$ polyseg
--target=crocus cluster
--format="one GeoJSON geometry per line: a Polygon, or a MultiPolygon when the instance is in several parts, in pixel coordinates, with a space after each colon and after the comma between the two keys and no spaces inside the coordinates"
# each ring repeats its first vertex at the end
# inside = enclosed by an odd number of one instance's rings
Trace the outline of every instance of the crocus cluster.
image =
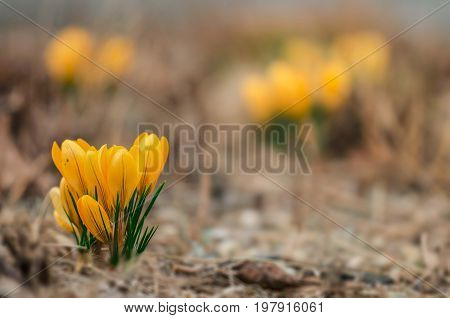
{"type": "Polygon", "coordinates": [[[123,255],[127,258],[140,253],[144,250],[156,230],[156,226],[144,229],[144,221],[163,186],[154,191],[156,185],[167,159],[169,147],[166,137],[159,138],[154,134],[143,133],[137,137],[132,146],[128,149],[122,146],[110,146],[104,145],[98,149],[81,139],[63,141],[61,147],[55,142],[52,148],[52,157],[55,165],[62,176],[59,187],[55,187],[50,190],[50,194],[54,207],[54,217],[58,225],[63,229],[74,234],[77,244],[88,249],[94,244],[108,245],[113,262],[117,263],[119,256],[123,255]],[[146,198],[154,192],[150,205],[146,204],[146,198]]]}
{"type": "Polygon", "coordinates": [[[389,64],[389,53],[387,49],[378,50],[384,43],[384,37],[376,32],[368,31],[341,35],[328,42],[323,42],[300,38],[293,38],[286,41],[281,55],[275,59],[261,72],[255,72],[251,74],[243,81],[242,90],[245,103],[252,119],[261,122],[269,120],[276,115],[283,112],[283,117],[298,120],[308,117],[314,109],[319,108],[329,114],[342,107],[348,99],[355,86],[361,84],[377,84],[383,79],[389,64]],[[351,67],[355,62],[359,65],[351,67]]]}
{"type": "Polygon", "coordinates": [[[48,45],[45,54],[45,62],[49,75],[55,80],[64,84],[78,86],[83,85],[93,87],[111,83],[112,78],[108,73],[112,73],[116,76],[122,76],[130,67],[134,53],[133,43],[127,38],[119,35],[114,35],[105,39],[97,39],[87,30],[81,27],[75,26],[70,26],[61,30],[56,36],[48,45]]]}

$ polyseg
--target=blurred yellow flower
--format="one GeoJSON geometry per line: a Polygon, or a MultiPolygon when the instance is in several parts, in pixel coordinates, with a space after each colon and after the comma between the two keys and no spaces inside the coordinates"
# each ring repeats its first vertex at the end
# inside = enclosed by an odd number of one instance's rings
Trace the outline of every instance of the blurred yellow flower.
{"type": "Polygon", "coordinates": [[[260,122],[265,120],[269,118],[275,111],[273,100],[273,96],[270,84],[265,78],[259,75],[254,74],[245,79],[242,85],[242,94],[251,117],[255,120],[260,122]]]}
{"type": "Polygon", "coordinates": [[[302,38],[290,38],[285,43],[281,58],[273,61],[266,69],[264,75],[252,75],[243,82],[242,90],[245,101],[251,115],[255,119],[261,121],[281,113],[285,116],[297,120],[308,115],[313,105],[320,105],[331,111],[343,105],[353,90],[353,80],[376,84],[384,79],[389,65],[389,51],[385,48],[372,53],[384,44],[385,40],[380,33],[368,31],[342,35],[328,45],[302,38]],[[345,69],[369,55],[369,57],[347,72],[343,73],[345,69]]]}
{"type": "Polygon", "coordinates": [[[276,115],[280,112],[285,111],[284,116],[291,117],[295,119],[299,119],[307,114],[311,105],[311,101],[308,95],[310,87],[309,82],[306,75],[298,70],[296,67],[282,60],[278,60],[269,65],[264,76],[260,75],[251,75],[242,83],[242,93],[250,114],[252,118],[258,121],[270,120],[270,116],[276,115]]]}
{"type": "Polygon", "coordinates": [[[73,82],[86,75],[89,67],[89,62],[82,56],[91,57],[93,46],[93,41],[89,32],[82,28],[73,26],[64,29],[56,35],[58,39],[51,40],[45,52],[45,63],[49,74],[58,81],[65,82],[73,82]]]}
{"type": "Polygon", "coordinates": [[[121,76],[130,68],[134,53],[134,47],[132,42],[126,38],[121,36],[113,36],[98,45],[94,42],[93,38],[89,32],[81,27],[72,26],[64,29],[58,33],[57,38],[50,42],[45,53],[45,62],[49,75],[59,82],[70,84],[82,84],[86,86],[110,84],[108,72],[112,73],[117,76],[121,76]],[[93,64],[96,63],[106,70],[106,72],[93,64]]]}
{"type": "Polygon", "coordinates": [[[136,235],[135,228],[129,228],[134,209],[139,207],[138,201],[142,199],[142,205],[147,195],[152,192],[163,169],[168,156],[169,146],[166,137],[159,138],[153,134],[144,133],[138,136],[130,149],[120,146],[113,146],[109,148],[105,145],[98,150],[81,139],[75,140],[65,140],[60,147],[54,142],[52,149],[52,157],[55,165],[62,176],[60,187],[50,189],[50,196],[55,210],[54,216],[57,223],[62,229],[75,233],[79,245],[84,228],[97,240],[108,245],[113,249],[113,244],[132,250],[135,246],[127,241],[127,235],[136,235]]]}
{"type": "Polygon", "coordinates": [[[267,77],[272,88],[273,94],[274,102],[278,109],[278,111],[283,111],[287,108],[286,115],[299,118],[307,114],[309,110],[311,102],[309,97],[307,96],[310,88],[307,77],[290,64],[283,61],[274,61],[269,67],[267,71],[267,77]]]}
{"type": "MultiPolygon", "coordinates": [[[[129,68],[131,64],[134,53],[134,48],[133,43],[124,37],[118,36],[113,36],[100,45],[98,52],[95,59],[97,63],[110,72],[117,76],[122,76],[129,68]]],[[[102,70],[98,69],[95,75],[97,75],[97,80],[103,81],[107,79],[109,75],[102,70]]]]}
{"type": "Polygon", "coordinates": [[[316,69],[322,62],[324,58],[324,53],[322,48],[316,43],[312,41],[300,38],[292,38],[286,42],[284,49],[284,53],[286,60],[302,70],[307,72],[312,75],[316,69]]]}
{"type": "Polygon", "coordinates": [[[343,35],[336,40],[333,46],[332,50],[336,57],[342,59],[349,66],[368,56],[365,60],[362,61],[351,70],[357,79],[374,82],[375,83],[379,82],[384,79],[389,66],[390,56],[389,47],[384,47],[378,50],[386,41],[383,35],[377,32],[371,31],[366,31],[343,35]]]}
{"type": "Polygon", "coordinates": [[[344,73],[345,69],[344,65],[341,62],[334,60],[325,63],[321,66],[318,87],[324,85],[318,92],[318,97],[320,104],[330,111],[335,109],[342,105],[345,100],[349,95],[351,91],[351,79],[348,72],[344,73]]]}

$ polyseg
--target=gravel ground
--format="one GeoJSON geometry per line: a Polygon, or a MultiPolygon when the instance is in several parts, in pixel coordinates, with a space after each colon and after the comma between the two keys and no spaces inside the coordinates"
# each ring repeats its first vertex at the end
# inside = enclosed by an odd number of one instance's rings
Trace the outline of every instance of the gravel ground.
{"type": "Polygon", "coordinates": [[[0,286],[2,295],[12,297],[312,297],[439,297],[449,291],[449,235],[450,231],[448,203],[446,197],[438,194],[418,194],[414,192],[393,192],[380,185],[361,190],[358,177],[342,179],[340,175],[346,173],[341,165],[330,165],[317,171],[312,186],[307,176],[298,186],[313,205],[326,212],[335,222],[353,233],[377,250],[373,250],[315,212],[297,205],[284,191],[275,190],[255,176],[246,176],[247,184],[260,184],[246,192],[239,191],[234,182],[242,184],[240,180],[221,180],[223,187],[211,200],[205,220],[197,220],[195,208],[198,189],[192,186],[197,178],[187,179],[162,195],[151,220],[161,225],[148,250],[139,260],[115,270],[110,269],[100,257],[82,257],[71,247],[72,239],[58,230],[49,216],[42,218],[43,203],[31,209],[22,206],[4,207],[0,215],[0,286]],[[315,186],[322,188],[321,197],[311,195],[315,186]],[[178,202],[185,202],[183,210],[178,202]]]}

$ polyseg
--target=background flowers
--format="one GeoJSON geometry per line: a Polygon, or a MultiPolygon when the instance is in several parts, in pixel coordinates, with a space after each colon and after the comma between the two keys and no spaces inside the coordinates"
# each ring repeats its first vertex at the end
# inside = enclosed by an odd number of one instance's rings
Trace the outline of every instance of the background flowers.
{"type": "Polygon", "coordinates": [[[132,64],[134,52],[133,44],[131,40],[123,36],[115,35],[102,39],[98,39],[88,30],[79,26],[69,26],[59,31],[54,38],[48,45],[45,54],[45,60],[48,73],[56,81],[69,86],[88,86],[95,85],[100,87],[112,84],[115,81],[105,71],[113,73],[116,76],[123,76],[132,64]],[[101,68],[95,66],[93,63],[98,64],[101,68]]]}

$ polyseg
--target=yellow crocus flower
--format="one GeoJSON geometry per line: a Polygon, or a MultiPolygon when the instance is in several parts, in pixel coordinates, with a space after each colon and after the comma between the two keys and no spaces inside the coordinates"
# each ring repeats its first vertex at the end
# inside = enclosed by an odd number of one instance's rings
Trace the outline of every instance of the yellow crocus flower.
{"type": "Polygon", "coordinates": [[[76,81],[85,76],[88,71],[89,63],[84,57],[92,57],[93,41],[89,32],[81,27],[72,26],[64,29],[57,34],[57,38],[50,42],[45,52],[45,62],[49,75],[59,81],[64,82],[71,82],[76,81]]]}
{"type": "Polygon", "coordinates": [[[109,148],[105,144],[98,150],[82,139],[62,141],[61,149],[55,141],[52,148],[52,155],[55,165],[63,177],[59,188],[51,188],[50,195],[55,209],[54,216],[57,224],[66,231],[80,231],[82,225],[98,240],[103,243],[112,243],[112,230],[116,225],[119,237],[118,244],[122,247],[127,222],[124,218],[124,212],[134,194],[139,195],[147,194],[153,190],[164,167],[168,155],[169,147],[167,139],[163,136],[160,140],[156,135],[144,133],[138,136],[130,149],[120,146],[113,146],[109,148]],[[112,224],[116,213],[120,214],[118,224],[112,224]]]}

